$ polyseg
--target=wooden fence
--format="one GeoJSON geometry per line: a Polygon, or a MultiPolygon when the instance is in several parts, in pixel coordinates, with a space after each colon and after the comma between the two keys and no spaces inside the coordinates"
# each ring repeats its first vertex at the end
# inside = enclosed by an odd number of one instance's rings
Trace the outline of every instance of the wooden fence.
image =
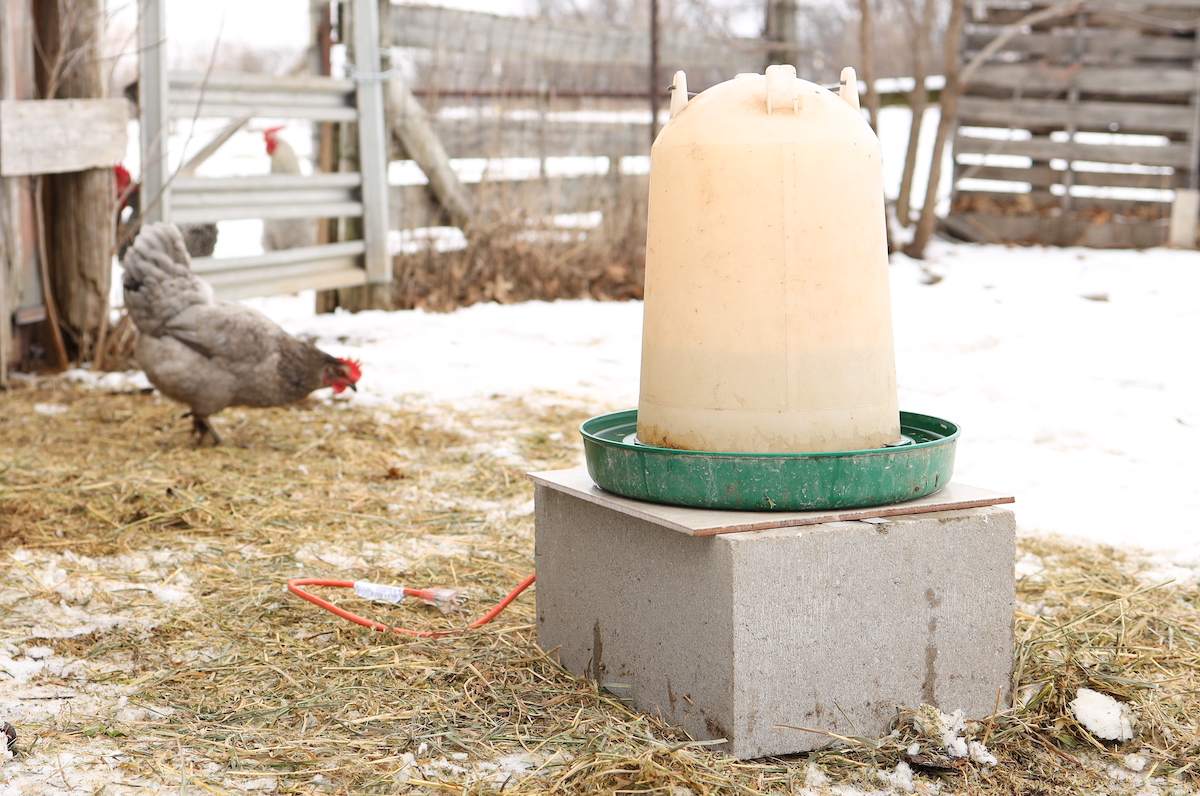
{"type": "Polygon", "coordinates": [[[1114,247],[1147,247],[1167,243],[1173,214],[1177,243],[1195,240],[1200,75],[1196,34],[1200,0],[1157,0],[1147,3],[1104,0],[1059,4],[983,0],[972,5],[964,35],[963,63],[982,58],[959,103],[959,130],[954,142],[956,186],[948,225],[955,233],[978,240],[1114,247]],[[990,45],[990,55],[979,54],[1001,35],[1011,36],[1002,46],[990,45]]]}

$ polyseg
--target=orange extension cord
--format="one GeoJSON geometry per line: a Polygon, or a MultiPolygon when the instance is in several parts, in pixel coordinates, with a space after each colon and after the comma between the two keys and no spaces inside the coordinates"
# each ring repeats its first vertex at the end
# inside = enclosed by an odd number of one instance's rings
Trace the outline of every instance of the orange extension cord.
{"type": "MultiPolygon", "coordinates": [[[[440,631],[418,631],[385,625],[359,616],[339,607],[304,590],[303,586],[323,586],[354,589],[355,581],[317,578],[305,578],[293,579],[286,584],[288,591],[324,609],[352,622],[379,632],[392,632],[424,638],[436,638],[462,633],[480,628],[491,621],[536,580],[536,574],[531,574],[482,617],[470,623],[467,627],[440,631]]],[[[445,590],[403,588],[403,595],[415,597],[429,604],[437,604],[443,601],[433,594],[445,590]]]]}

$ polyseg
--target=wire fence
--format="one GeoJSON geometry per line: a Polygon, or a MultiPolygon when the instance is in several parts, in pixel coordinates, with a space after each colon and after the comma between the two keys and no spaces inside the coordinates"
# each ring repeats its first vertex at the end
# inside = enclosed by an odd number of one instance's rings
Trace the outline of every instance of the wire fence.
{"type": "Polygon", "coordinates": [[[392,68],[402,75],[421,102],[475,209],[471,240],[426,232],[447,219],[421,173],[401,150],[393,153],[392,229],[399,231],[408,260],[398,260],[398,302],[403,306],[451,306],[476,301],[591,295],[598,298],[640,296],[650,149],[653,133],[665,120],[667,90],[675,70],[684,69],[695,92],[746,71],[761,72],[772,43],[674,29],[661,31],[654,59],[650,30],[478,13],[438,7],[393,5],[384,27],[385,44],[392,45],[392,68]],[[488,246],[488,265],[448,264],[446,248],[488,246]],[[652,115],[652,88],[661,111],[652,115]]]}

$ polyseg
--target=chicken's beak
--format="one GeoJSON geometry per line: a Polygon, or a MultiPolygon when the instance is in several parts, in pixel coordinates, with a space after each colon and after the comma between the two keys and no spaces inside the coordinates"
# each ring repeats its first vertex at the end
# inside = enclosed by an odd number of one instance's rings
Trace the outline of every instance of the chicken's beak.
{"type": "Polygon", "coordinates": [[[354,382],[348,382],[347,385],[351,390],[357,392],[357,388],[354,382]]]}

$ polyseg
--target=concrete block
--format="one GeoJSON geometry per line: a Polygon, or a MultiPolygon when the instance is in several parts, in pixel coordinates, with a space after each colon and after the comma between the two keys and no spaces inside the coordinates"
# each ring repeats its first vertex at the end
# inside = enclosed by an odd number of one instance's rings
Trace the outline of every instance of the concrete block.
{"type": "Polygon", "coordinates": [[[594,679],[634,707],[685,729],[697,739],[727,739],[721,748],[740,759],[803,752],[827,743],[827,736],[779,726],[805,727],[846,735],[883,735],[897,707],[925,703],[983,718],[1009,699],[1013,659],[1015,523],[1013,512],[995,506],[691,537],[594,497],[588,501],[539,479],[535,494],[538,643],[573,674],[594,679]]]}

